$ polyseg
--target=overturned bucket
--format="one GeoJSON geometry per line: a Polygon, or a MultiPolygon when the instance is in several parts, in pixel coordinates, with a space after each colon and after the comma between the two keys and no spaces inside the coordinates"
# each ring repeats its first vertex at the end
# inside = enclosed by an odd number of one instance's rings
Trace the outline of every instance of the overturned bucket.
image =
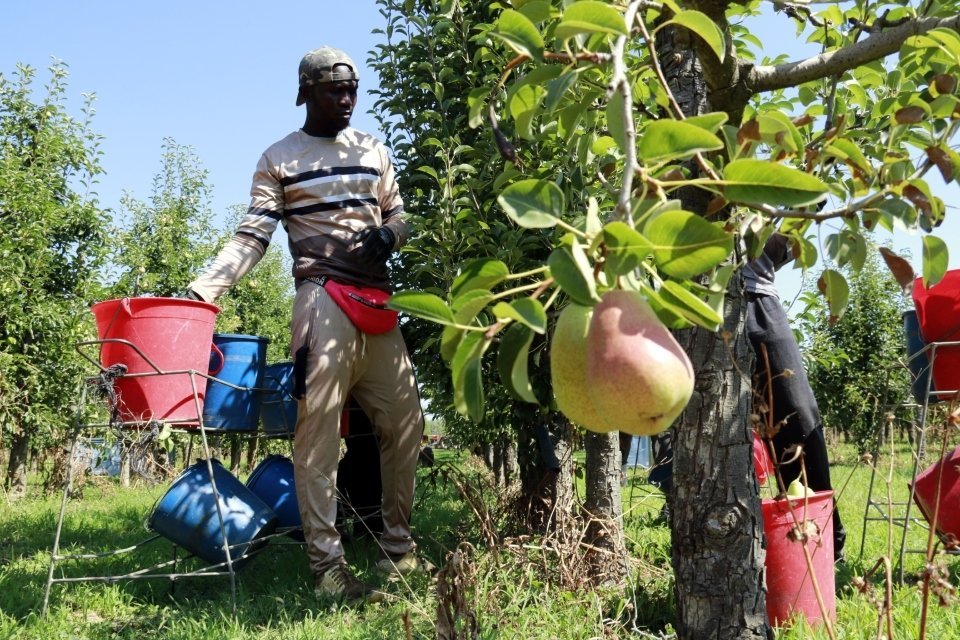
{"type": "Polygon", "coordinates": [[[262,395],[258,389],[263,382],[268,338],[242,334],[213,334],[213,342],[219,350],[210,356],[209,369],[219,371],[208,383],[203,411],[203,422],[205,427],[219,430],[245,432],[255,430],[259,419],[261,399],[262,395]]]}
{"type": "Polygon", "coordinates": [[[294,479],[294,466],[290,459],[281,455],[270,455],[259,464],[250,475],[246,483],[247,487],[277,514],[279,528],[287,528],[297,530],[291,533],[294,537],[303,538],[301,530],[302,523],[298,505],[294,479]]]}
{"type": "Polygon", "coordinates": [[[204,375],[192,375],[186,371],[208,372],[215,318],[220,309],[212,304],[187,299],[142,297],[110,300],[94,304],[91,309],[96,321],[99,340],[103,341],[100,348],[100,363],[106,368],[123,364],[126,374],[114,380],[117,407],[121,420],[126,423],[144,423],[153,420],[190,424],[199,423],[197,401],[202,409],[207,383],[204,375]]]}
{"type": "Polygon", "coordinates": [[[960,448],[959,446],[940,460],[917,475],[912,485],[914,499],[927,521],[932,524],[936,513],[936,531],[940,536],[960,538],[960,501],[960,448]]]}
{"type": "Polygon", "coordinates": [[[213,484],[206,460],[200,460],[189,467],[177,478],[156,505],[148,521],[149,528],[211,564],[225,563],[228,559],[224,547],[224,533],[230,548],[230,557],[235,569],[243,565],[245,560],[235,561],[245,554],[252,553],[266,543],[263,539],[275,530],[278,519],[273,510],[223,467],[218,460],[210,460],[213,473],[213,484]],[[215,499],[214,482],[219,499],[215,499]]]}

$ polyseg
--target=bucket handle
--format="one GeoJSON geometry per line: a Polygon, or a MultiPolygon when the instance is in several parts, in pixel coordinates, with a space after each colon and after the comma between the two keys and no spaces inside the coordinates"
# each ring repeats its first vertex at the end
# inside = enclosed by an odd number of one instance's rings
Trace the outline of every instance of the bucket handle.
{"type": "MultiPolygon", "coordinates": [[[[215,366],[209,367],[208,375],[214,376],[218,374],[222,369],[225,363],[225,358],[221,350],[213,343],[211,343],[211,355],[216,355],[219,359],[219,363],[215,366]]],[[[213,359],[211,357],[211,362],[213,359]]]]}

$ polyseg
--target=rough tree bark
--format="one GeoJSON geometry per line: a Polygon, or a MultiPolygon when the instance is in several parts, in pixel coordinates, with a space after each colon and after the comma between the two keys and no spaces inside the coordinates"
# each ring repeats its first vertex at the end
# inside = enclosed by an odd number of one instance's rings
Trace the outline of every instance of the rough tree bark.
{"type": "Polygon", "coordinates": [[[622,584],[628,572],[627,558],[623,530],[621,491],[621,460],[618,431],[603,434],[588,432],[584,438],[586,482],[585,516],[588,520],[585,535],[585,542],[590,550],[587,555],[588,565],[596,583],[613,585],[622,584]]]}
{"type": "Polygon", "coordinates": [[[16,435],[11,439],[5,484],[9,498],[14,500],[24,497],[27,492],[27,467],[30,439],[28,434],[22,433],[16,435]]]}
{"type": "Polygon", "coordinates": [[[540,533],[547,533],[555,529],[561,521],[572,514],[574,494],[572,443],[573,428],[562,414],[552,413],[543,416],[543,422],[535,428],[536,436],[521,445],[518,452],[521,489],[519,509],[529,530],[540,533]]]}
{"type": "MultiPolygon", "coordinates": [[[[758,487],[752,468],[749,417],[751,406],[751,352],[745,336],[745,309],[742,281],[738,273],[727,290],[722,331],[716,333],[700,329],[684,330],[677,336],[692,361],[697,376],[693,397],[674,429],[674,477],[671,500],[672,560],[676,584],[676,627],[679,640],[729,639],[758,640],[768,638],[770,630],[766,617],[763,534],[758,487]]],[[[707,112],[707,87],[688,34],[677,30],[663,30],[656,44],[670,87],[686,116],[707,112]]],[[[686,210],[704,212],[708,195],[689,190],[680,196],[686,210]]]]}

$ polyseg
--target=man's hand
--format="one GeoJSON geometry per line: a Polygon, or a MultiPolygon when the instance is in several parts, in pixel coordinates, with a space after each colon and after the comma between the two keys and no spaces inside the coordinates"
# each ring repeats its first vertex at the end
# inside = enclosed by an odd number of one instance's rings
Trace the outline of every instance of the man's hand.
{"type": "Polygon", "coordinates": [[[192,300],[197,301],[205,302],[202,297],[191,289],[188,289],[178,296],[178,297],[192,300]]]}
{"type": "Polygon", "coordinates": [[[374,264],[385,262],[393,250],[395,241],[395,236],[392,230],[385,226],[374,228],[368,228],[360,233],[358,239],[361,245],[357,255],[360,260],[374,264]]]}

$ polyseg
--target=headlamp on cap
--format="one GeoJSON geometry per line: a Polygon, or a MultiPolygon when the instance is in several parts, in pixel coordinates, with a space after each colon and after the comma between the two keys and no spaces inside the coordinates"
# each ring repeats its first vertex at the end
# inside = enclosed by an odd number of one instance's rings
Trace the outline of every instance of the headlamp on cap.
{"type": "MultiPolygon", "coordinates": [[[[321,47],[307,53],[300,62],[299,69],[299,84],[301,88],[312,86],[316,84],[351,80],[360,81],[356,66],[350,57],[341,50],[330,47],[321,47]]],[[[304,98],[298,93],[297,103],[298,107],[305,102],[304,98]]]]}

